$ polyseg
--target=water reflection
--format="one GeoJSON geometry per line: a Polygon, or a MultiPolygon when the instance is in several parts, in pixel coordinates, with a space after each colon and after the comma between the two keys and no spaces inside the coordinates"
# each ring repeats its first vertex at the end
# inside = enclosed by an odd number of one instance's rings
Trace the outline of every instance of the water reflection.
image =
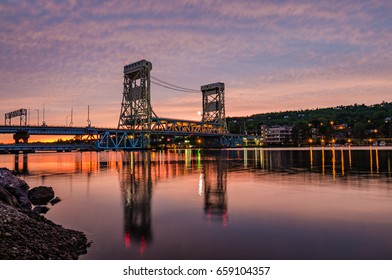
{"type": "MultiPolygon", "coordinates": [[[[354,241],[363,244],[371,237],[375,243],[380,235],[372,226],[378,226],[386,236],[391,232],[384,216],[392,213],[387,203],[390,194],[392,150],[378,147],[357,148],[345,147],[313,147],[304,149],[240,149],[218,150],[179,150],[122,152],[49,153],[22,155],[0,155],[0,165],[25,171],[26,177],[38,177],[43,182],[49,178],[60,177],[70,189],[69,199],[79,199],[81,184],[86,183],[87,198],[80,205],[88,204],[90,199],[103,194],[116,196],[116,189],[121,193],[121,200],[112,199],[113,205],[119,205],[119,212],[110,216],[113,220],[118,218],[118,232],[120,248],[116,253],[131,258],[159,258],[162,251],[168,256],[171,249],[164,248],[165,244],[177,244],[175,239],[186,236],[201,243],[210,244],[198,251],[206,250],[217,258],[225,258],[213,245],[221,241],[219,249],[236,257],[238,252],[243,252],[241,256],[252,258],[263,256],[263,247],[268,258],[280,258],[271,252],[278,252],[289,258],[301,258],[296,242],[321,246],[317,257],[336,256],[327,254],[329,249],[322,246],[325,239],[332,243],[337,237],[343,244],[359,228],[368,230],[357,232],[354,241]],[[109,177],[115,181],[110,187],[99,189],[93,184],[90,191],[90,181],[109,177]],[[247,249],[258,248],[252,255],[239,248],[228,249],[228,244],[238,244],[242,242],[247,249]],[[265,238],[265,247],[257,245],[263,241],[260,235],[265,238]],[[372,191],[364,193],[362,186],[372,191]],[[285,248],[278,247],[287,240],[285,248]],[[388,191],[379,193],[377,188],[388,191]],[[74,190],[72,184],[78,185],[74,190]],[[211,234],[216,234],[214,240],[211,234]]],[[[108,221],[108,228],[115,231],[112,221],[108,221]]],[[[112,236],[106,232],[101,235],[109,240],[112,236]]],[[[195,255],[199,248],[192,248],[195,257],[205,255],[195,255]]],[[[175,255],[174,259],[183,256],[175,255]]]]}
{"type": "Polygon", "coordinates": [[[335,176],[339,175],[346,176],[348,171],[375,174],[390,174],[391,170],[390,163],[391,149],[381,149],[377,147],[371,147],[359,149],[348,148],[325,148],[320,148],[312,148],[292,150],[272,149],[239,149],[215,151],[189,150],[130,152],[109,152],[57,153],[0,155],[2,165],[25,174],[33,173],[58,174],[65,172],[69,174],[84,173],[98,173],[105,170],[122,169],[136,159],[139,160],[136,155],[144,153],[148,154],[153,165],[157,167],[158,178],[170,178],[174,176],[187,174],[195,171],[204,172],[205,165],[212,161],[216,167],[212,172],[225,172],[235,165],[245,169],[259,169],[271,171],[286,172],[295,171],[299,169],[335,176]],[[223,162],[230,160],[230,167],[223,162]],[[8,159],[12,156],[13,166],[8,159]],[[30,168],[29,162],[34,166],[30,168]],[[136,158],[132,159],[132,153],[136,158]]]}
{"type": "Polygon", "coordinates": [[[375,147],[370,147],[366,149],[355,149],[353,154],[353,148],[348,147],[314,148],[311,147],[306,149],[289,150],[271,149],[247,149],[237,153],[232,151],[229,153],[231,158],[234,158],[234,152],[237,158],[242,158],[244,169],[258,169],[277,172],[285,172],[290,173],[300,171],[307,171],[321,173],[323,176],[330,175],[335,179],[339,176],[340,177],[350,176],[350,174],[356,174],[381,175],[390,176],[391,170],[390,163],[391,153],[391,149],[382,149],[375,147]]]}
{"type": "Polygon", "coordinates": [[[204,187],[205,190],[204,195],[204,210],[207,217],[209,221],[216,221],[220,222],[224,225],[227,225],[228,221],[227,204],[227,179],[228,163],[221,154],[224,152],[213,155],[213,161],[206,161],[203,163],[204,187]]]}
{"type": "Polygon", "coordinates": [[[15,153],[14,156],[14,170],[18,172],[18,173],[27,174],[28,174],[28,153],[18,154],[20,153],[15,153]],[[22,156],[22,169],[20,169],[20,159],[22,156]]]}
{"type": "MultiPolygon", "coordinates": [[[[197,190],[197,195],[204,197],[204,211],[207,218],[208,222],[218,222],[226,226],[228,222],[226,189],[227,187],[227,174],[228,166],[227,162],[220,154],[215,152],[208,156],[203,154],[204,161],[201,163],[202,152],[199,150],[196,151],[186,150],[184,151],[170,152],[141,152],[117,153],[116,168],[119,172],[120,184],[124,206],[124,246],[128,249],[137,247],[141,256],[143,255],[148,247],[153,241],[152,217],[151,213],[154,184],[160,180],[164,180],[189,174],[199,174],[197,190]]],[[[100,162],[100,168],[105,167],[109,168],[114,165],[109,163],[111,158],[107,158],[107,164],[100,162]]]]}
{"type": "Polygon", "coordinates": [[[121,170],[120,175],[120,185],[122,193],[124,206],[124,242],[126,248],[130,248],[134,243],[138,244],[140,255],[143,255],[148,243],[152,241],[151,208],[152,189],[151,170],[151,153],[131,153],[129,156],[130,164],[121,170]]]}

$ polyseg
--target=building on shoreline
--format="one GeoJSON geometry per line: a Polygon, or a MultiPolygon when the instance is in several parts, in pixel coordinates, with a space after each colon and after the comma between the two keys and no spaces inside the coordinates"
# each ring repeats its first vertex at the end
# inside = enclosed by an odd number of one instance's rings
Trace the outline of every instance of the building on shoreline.
{"type": "Polygon", "coordinates": [[[270,145],[282,145],[290,141],[292,133],[292,128],[293,127],[284,125],[285,126],[276,125],[274,126],[269,127],[268,132],[267,143],[270,145]]]}

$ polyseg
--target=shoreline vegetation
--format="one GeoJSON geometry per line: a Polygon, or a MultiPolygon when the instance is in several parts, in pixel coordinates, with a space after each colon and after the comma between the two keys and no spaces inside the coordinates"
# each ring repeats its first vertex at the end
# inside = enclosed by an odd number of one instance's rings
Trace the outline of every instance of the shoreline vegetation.
{"type": "MultiPolygon", "coordinates": [[[[289,131],[290,137],[286,137],[280,142],[273,141],[276,146],[298,146],[315,145],[324,146],[337,144],[342,145],[348,144],[358,146],[392,144],[392,102],[384,102],[379,104],[369,105],[361,104],[323,108],[275,112],[258,114],[242,117],[228,117],[227,122],[228,128],[231,133],[236,133],[245,134],[251,137],[260,136],[266,136],[269,129],[278,127],[282,127],[289,131]]],[[[270,146],[270,142],[264,140],[263,146],[270,146]]],[[[276,135],[276,128],[274,132],[276,135]]]]}
{"type": "Polygon", "coordinates": [[[87,249],[91,244],[83,232],[64,228],[45,218],[41,213],[45,213],[48,209],[45,205],[49,203],[53,205],[62,199],[55,197],[52,188],[42,186],[30,189],[26,182],[20,179],[7,168],[0,168],[0,259],[7,260],[47,260],[51,259],[64,260],[78,259],[80,255],[87,254],[87,249]]]}

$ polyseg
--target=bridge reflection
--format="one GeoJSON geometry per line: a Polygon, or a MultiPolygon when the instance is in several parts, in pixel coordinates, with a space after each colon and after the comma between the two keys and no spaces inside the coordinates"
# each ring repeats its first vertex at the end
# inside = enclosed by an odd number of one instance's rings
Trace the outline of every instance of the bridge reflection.
{"type": "Polygon", "coordinates": [[[222,154],[226,152],[222,151],[219,153],[214,153],[212,156],[212,161],[208,163],[203,163],[203,172],[202,174],[204,178],[204,210],[207,217],[209,221],[213,221],[220,222],[224,225],[227,225],[228,221],[227,200],[227,182],[228,162],[222,154]]]}
{"type": "Polygon", "coordinates": [[[14,170],[19,173],[26,174],[28,174],[28,153],[25,153],[21,154],[17,153],[15,154],[14,155],[14,170]],[[20,160],[22,160],[22,168],[20,168],[20,160]]]}
{"type": "Polygon", "coordinates": [[[118,173],[119,182],[123,203],[123,222],[124,246],[129,249],[137,249],[142,256],[154,239],[152,218],[153,200],[154,190],[158,182],[177,177],[186,176],[195,178],[194,185],[188,187],[194,188],[194,195],[202,198],[200,209],[207,221],[224,225],[229,225],[228,190],[228,177],[231,172],[254,172],[261,175],[278,173],[285,175],[295,174],[318,173],[326,180],[344,180],[352,174],[368,176],[385,177],[390,181],[392,150],[375,147],[360,148],[342,147],[327,147],[325,148],[288,149],[238,149],[216,150],[168,150],[164,151],[100,152],[66,153],[1,155],[11,161],[8,166],[11,170],[12,162],[15,169],[29,175],[33,174],[52,175],[73,176],[78,173],[97,174],[109,171],[118,173]],[[48,163],[49,157],[53,162],[48,163]]]}
{"type": "Polygon", "coordinates": [[[226,193],[227,185],[227,163],[219,154],[205,155],[199,150],[177,150],[179,151],[141,152],[127,152],[122,154],[122,160],[117,162],[117,167],[119,171],[120,184],[124,205],[124,244],[126,248],[137,247],[141,256],[143,255],[149,244],[153,241],[152,218],[151,210],[154,185],[157,181],[179,176],[192,175],[199,176],[199,184],[195,190],[195,194],[203,195],[204,199],[204,211],[208,221],[217,222],[227,225],[228,218],[227,209],[227,197],[226,193]]]}
{"type": "Polygon", "coordinates": [[[129,153],[129,165],[121,170],[120,175],[120,184],[124,205],[124,240],[126,248],[130,248],[133,243],[137,243],[139,247],[140,255],[143,255],[148,243],[152,242],[151,209],[152,188],[151,167],[151,153],[129,153]]]}

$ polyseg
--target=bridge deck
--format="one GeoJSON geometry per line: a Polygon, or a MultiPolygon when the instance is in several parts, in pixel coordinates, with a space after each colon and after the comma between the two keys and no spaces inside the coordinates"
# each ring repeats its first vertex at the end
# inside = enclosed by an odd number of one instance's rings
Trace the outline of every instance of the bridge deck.
{"type": "Polygon", "coordinates": [[[96,149],[134,149],[149,148],[152,138],[160,136],[171,137],[182,136],[201,137],[207,139],[214,139],[206,142],[215,144],[212,145],[219,145],[227,147],[239,142],[242,135],[237,135],[228,133],[221,128],[218,124],[201,122],[186,120],[153,118],[150,129],[143,129],[139,128],[133,129],[122,129],[104,128],[88,126],[84,127],[50,126],[0,126],[0,134],[22,134],[20,138],[15,138],[27,141],[29,135],[67,135],[80,136],[89,142],[84,143],[65,146],[61,143],[51,144],[40,144],[41,146],[29,144],[0,145],[0,151],[18,151],[41,150],[64,150],[87,149],[93,148],[96,149]],[[95,148],[91,145],[95,142],[95,148]]]}

